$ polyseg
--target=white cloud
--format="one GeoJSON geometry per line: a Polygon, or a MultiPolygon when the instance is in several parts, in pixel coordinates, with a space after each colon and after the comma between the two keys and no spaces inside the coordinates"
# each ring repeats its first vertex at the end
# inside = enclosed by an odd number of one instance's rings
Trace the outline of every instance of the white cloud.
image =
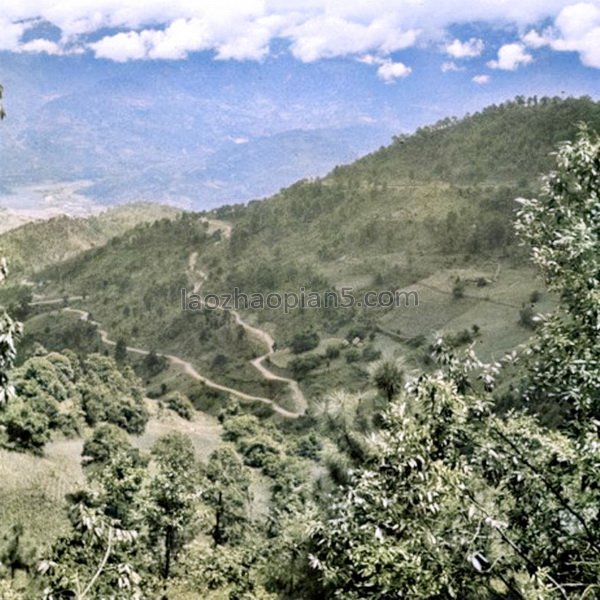
{"type": "Polygon", "coordinates": [[[454,61],[450,61],[442,63],[441,67],[441,71],[445,73],[448,72],[457,72],[465,70],[465,68],[463,67],[458,66],[454,61]]]}
{"type": "Polygon", "coordinates": [[[377,73],[378,77],[388,84],[393,83],[396,79],[406,77],[412,73],[412,69],[401,62],[394,62],[389,58],[369,54],[358,57],[358,61],[368,65],[378,65],[377,73]]]}
{"type": "Polygon", "coordinates": [[[20,23],[13,23],[0,17],[0,50],[16,51],[19,47],[19,42],[25,30],[25,26],[20,23]]]}
{"type": "Polygon", "coordinates": [[[595,68],[600,68],[600,7],[598,3],[581,2],[563,8],[556,18],[554,26],[545,30],[541,34],[534,30],[529,31],[523,38],[524,43],[532,47],[548,46],[556,51],[569,51],[578,53],[583,64],[595,68]]]}
{"type": "MultiPolygon", "coordinates": [[[[561,50],[578,51],[585,64],[596,66],[600,63],[597,13],[600,9],[600,0],[575,1],[563,0],[521,0],[517,3],[501,0],[381,0],[217,0],[3,0],[0,9],[0,50],[29,51],[36,47],[41,51],[74,52],[85,44],[87,35],[113,29],[111,34],[87,46],[98,56],[120,61],[140,59],[181,59],[191,52],[211,50],[217,59],[260,60],[268,55],[272,41],[278,38],[288,42],[293,55],[306,63],[326,58],[369,54],[385,57],[419,43],[440,45],[447,36],[448,27],[477,22],[494,26],[510,26],[526,31],[547,20],[556,22],[551,40],[543,34],[538,40],[532,35],[522,41],[533,48],[535,43],[561,50]],[[58,49],[47,45],[28,46],[21,41],[27,19],[43,19],[60,28],[63,36],[58,49]]],[[[453,40],[443,48],[455,60],[481,55],[483,40],[473,38],[466,41],[453,40]]],[[[509,56],[499,56],[494,65],[511,64],[509,56]]],[[[524,51],[514,64],[525,64],[528,54],[524,51]]]]}
{"type": "Polygon", "coordinates": [[[453,41],[445,46],[445,52],[449,55],[456,59],[479,57],[483,51],[485,45],[482,39],[472,38],[467,41],[462,42],[458,39],[453,40],[453,41]]]}
{"type": "Polygon", "coordinates": [[[540,35],[536,30],[531,30],[526,34],[522,37],[522,41],[528,46],[534,48],[539,48],[544,46],[548,44],[549,42],[545,35],[540,35]]]}
{"type": "Polygon", "coordinates": [[[489,83],[490,79],[491,79],[489,75],[483,74],[473,76],[472,81],[475,83],[479,85],[483,85],[489,83]]]}
{"type": "Polygon", "coordinates": [[[155,32],[144,31],[140,33],[134,31],[126,33],[120,33],[113,36],[107,36],[89,46],[94,50],[96,58],[103,58],[112,60],[116,62],[123,62],[133,59],[142,59],[148,56],[149,41],[155,32]]]}
{"type": "Polygon", "coordinates": [[[497,60],[489,61],[487,64],[490,68],[495,69],[514,71],[521,65],[529,64],[534,58],[526,52],[525,46],[521,43],[512,43],[504,45],[499,49],[497,60]]]}
{"type": "Polygon", "coordinates": [[[384,61],[379,67],[377,71],[378,77],[388,84],[392,83],[397,79],[406,77],[411,74],[412,70],[411,68],[400,62],[384,61]]]}
{"type": "Polygon", "coordinates": [[[58,55],[62,54],[62,48],[55,42],[41,38],[36,38],[24,44],[20,45],[19,49],[24,52],[37,53],[45,53],[51,55],[58,55]]]}
{"type": "Polygon", "coordinates": [[[282,31],[283,36],[291,41],[291,50],[293,55],[304,62],[313,62],[321,58],[329,58],[365,52],[372,50],[382,53],[388,53],[407,48],[415,44],[419,32],[412,29],[404,30],[391,20],[379,18],[374,20],[367,25],[349,21],[339,17],[327,15],[321,15],[298,24],[288,27],[282,31]]]}

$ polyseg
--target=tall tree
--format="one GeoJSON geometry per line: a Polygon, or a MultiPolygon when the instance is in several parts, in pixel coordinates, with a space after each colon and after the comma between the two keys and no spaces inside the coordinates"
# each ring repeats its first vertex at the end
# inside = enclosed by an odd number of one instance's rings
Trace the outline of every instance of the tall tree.
{"type": "Polygon", "coordinates": [[[215,546],[221,545],[227,542],[239,541],[249,520],[250,480],[247,469],[234,449],[229,446],[223,446],[212,453],[204,472],[204,481],[202,499],[214,510],[214,521],[210,531],[215,546]]]}
{"type": "Polygon", "coordinates": [[[171,576],[172,565],[184,543],[190,538],[196,513],[199,496],[198,481],[198,466],[196,462],[193,445],[188,437],[180,433],[170,433],[160,438],[152,448],[152,455],[155,471],[149,482],[147,504],[145,510],[150,542],[163,545],[159,562],[163,579],[167,579],[171,576]]]}

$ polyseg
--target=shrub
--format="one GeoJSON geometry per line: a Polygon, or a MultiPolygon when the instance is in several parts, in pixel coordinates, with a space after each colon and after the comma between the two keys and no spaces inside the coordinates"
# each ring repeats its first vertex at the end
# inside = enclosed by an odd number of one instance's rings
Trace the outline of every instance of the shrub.
{"type": "Polygon", "coordinates": [[[169,394],[165,400],[168,407],[184,419],[191,420],[193,416],[194,410],[192,403],[187,396],[178,391],[175,391],[169,394]]]}
{"type": "Polygon", "coordinates": [[[320,339],[318,333],[310,331],[295,334],[290,344],[290,349],[294,354],[298,354],[312,350],[318,346],[320,339]]]}
{"type": "Polygon", "coordinates": [[[144,401],[144,395],[140,380],[135,376],[131,368],[127,367],[120,371],[112,358],[94,354],[88,357],[84,364],[84,374],[79,385],[82,399],[82,406],[86,420],[92,426],[100,422],[109,422],[121,427],[130,433],[139,434],[143,432],[149,417],[144,401]]]}
{"type": "Polygon", "coordinates": [[[331,344],[326,347],[324,355],[326,359],[331,360],[338,358],[340,355],[340,347],[337,345],[331,344]]]}
{"type": "Polygon", "coordinates": [[[316,354],[310,354],[296,358],[289,362],[289,367],[295,378],[301,378],[307,375],[312,370],[318,367],[322,360],[320,356],[316,354]]]}
{"type": "Polygon", "coordinates": [[[356,348],[351,348],[346,352],[345,357],[345,359],[347,363],[354,363],[360,361],[361,357],[361,352],[356,348]]]}
{"type": "Polygon", "coordinates": [[[164,356],[156,354],[155,350],[151,350],[144,358],[142,363],[145,373],[150,376],[156,376],[167,368],[168,364],[168,360],[164,356]]]}
{"type": "Polygon", "coordinates": [[[363,348],[362,353],[362,359],[367,362],[371,362],[380,359],[382,354],[381,351],[369,345],[363,348]]]}
{"type": "Polygon", "coordinates": [[[447,334],[444,338],[445,342],[451,347],[455,348],[466,344],[473,343],[475,331],[473,330],[464,329],[454,334],[447,334]]]}
{"type": "Polygon", "coordinates": [[[41,454],[43,447],[50,437],[50,430],[48,417],[42,413],[36,411],[28,403],[24,402],[20,399],[16,399],[9,404],[6,410],[2,415],[2,423],[5,429],[9,447],[17,450],[30,451],[37,454],[41,454]]]}
{"type": "Polygon", "coordinates": [[[355,338],[359,338],[361,341],[368,337],[371,330],[370,326],[364,325],[358,325],[351,328],[346,336],[346,341],[352,342],[355,338]]]}
{"type": "Polygon", "coordinates": [[[117,426],[109,423],[105,423],[98,426],[93,432],[92,436],[85,441],[82,452],[82,456],[86,464],[97,463],[103,463],[109,460],[111,456],[118,452],[132,448],[129,439],[125,431],[117,426]]]}
{"type": "Polygon", "coordinates": [[[464,297],[466,283],[458,277],[457,277],[453,286],[452,290],[452,294],[455,299],[459,299],[464,297]]]}
{"type": "Polygon", "coordinates": [[[309,434],[301,437],[296,443],[293,453],[301,457],[317,461],[320,457],[320,453],[322,449],[322,445],[319,439],[313,432],[309,434]]]}
{"type": "Polygon", "coordinates": [[[535,319],[536,313],[531,305],[526,305],[520,310],[519,315],[519,321],[520,325],[524,327],[529,329],[533,329],[536,327],[536,323],[535,319]]]}

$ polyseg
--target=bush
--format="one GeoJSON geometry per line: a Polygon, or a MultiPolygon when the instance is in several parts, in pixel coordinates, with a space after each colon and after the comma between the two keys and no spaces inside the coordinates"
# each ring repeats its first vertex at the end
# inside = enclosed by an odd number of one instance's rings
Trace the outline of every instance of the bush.
{"type": "Polygon", "coordinates": [[[520,310],[519,315],[519,321],[520,325],[526,328],[530,329],[534,329],[537,324],[535,320],[536,313],[531,305],[526,305],[520,310]]]}
{"type": "Polygon", "coordinates": [[[145,373],[149,376],[155,376],[159,374],[167,368],[168,364],[168,360],[164,356],[160,355],[160,356],[152,349],[144,358],[142,362],[145,373]]]}
{"type": "Polygon", "coordinates": [[[79,386],[81,391],[82,405],[86,420],[92,426],[101,422],[109,422],[121,427],[130,433],[139,434],[143,432],[149,417],[144,401],[144,395],[141,382],[134,374],[131,368],[127,367],[120,371],[112,358],[94,354],[88,357],[84,364],[84,373],[79,386]]]}
{"type": "Polygon", "coordinates": [[[350,348],[345,354],[345,359],[347,363],[355,363],[360,361],[361,359],[361,353],[358,349],[354,348],[350,348]]]}
{"type": "Polygon", "coordinates": [[[82,452],[82,456],[86,464],[97,463],[103,463],[109,460],[112,456],[118,452],[130,449],[131,445],[128,437],[125,431],[119,427],[109,423],[105,423],[98,426],[94,431],[91,437],[85,441],[82,452]]]}
{"type": "Polygon", "coordinates": [[[260,435],[255,437],[244,439],[238,444],[238,449],[243,458],[244,464],[254,468],[263,468],[267,466],[272,458],[277,456],[281,453],[278,448],[268,436],[260,435]]]}
{"type": "Polygon", "coordinates": [[[381,351],[376,349],[370,345],[363,348],[362,353],[362,359],[367,362],[371,362],[380,359],[382,354],[381,351]]]}
{"type": "Polygon", "coordinates": [[[194,413],[194,409],[192,404],[188,397],[178,391],[175,391],[168,395],[165,401],[168,407],[184,419],[191,420],[194,413]]]}
{"type": "Polygon", "coordinates": [[[294,354],[298,354],[312,350],[318,346],[320,339],[318,333],[310,331],[295,334],[290,344],[290,349],[294,354]]]}
{"type": "Polygon", "coordinates": [[[465,290],[466,284],[464,281],[457,277],[453,286],[452,290],[452,294],[455,299],[459,299],[464,297],[465,290]]]}
{"type": "Polygon", "coordinates": [[[352,342],[355,338],[359,338],[361,341],[367,338],[371,332],[371,328],[366,325],[359,325],[351,328],[346,336],[346,341],[352,342]]]}
{"type": "Polygon", "coordinates": [[[331,360],[338,358],[340,355],[340,346],[331,344],[326,347],[325,351],[324,356],[326,359],[331,360]]]}
{"type": "Polygon", "coordinates": [[[48,417],[42,413],[36,411],[27,403],[19,399],[11,402],[2,416],[1,421],[5,429],[9,448],[18,450],[29,451],[37,454],[41,454],[43,447],[50,437],[50,430],[48,417]]]}
{"type": "Polygon", "coordinates": [[[464,329],[454,334],[447,334],[444,338],[446,343],[451,347],[455,348],[463,345],[468,344],[473,342],[474,338],[475,331],[473,330],[464,329]]]}
{"type": "Polygon", "coordinates": [[[318,367],[322,360],[320,356],[316,354],[309,354],[304,356],[295,358],[296,359],[291,360],[288,366],[296,378],[301,378],[307,375],[312,370],[318,367]]]}

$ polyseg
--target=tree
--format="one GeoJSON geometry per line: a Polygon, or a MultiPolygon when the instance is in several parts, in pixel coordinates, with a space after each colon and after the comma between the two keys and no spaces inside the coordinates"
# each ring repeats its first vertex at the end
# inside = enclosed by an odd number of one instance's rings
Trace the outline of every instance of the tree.
{"type": "Polygon", "coordinates": [[[290,343],[290,349],[294,354],[298,354],[312,350],[318,346],[320,338],[317,332],[311,331],[300,332],[302,333],[296,333],[293,337],[290,343]]]}
{"type": "Polygon", "coordinates": [[[422,376],[392,403],[384,414],[382,429],[365,440],[367,451],[344,483],[327,498],[316,520],[313,513],[305,514],[305,520],[312,523],[311,550],[312,577],[321,577],[321,597],[360,598],[541,598],[568,597],[566,590],[574,590],[574,594],[597,589],[596,570],[600,545],[600,532],[595,525],[594,508],[600,500],[600,491],[591,482],[600,463],[600,452],[590,439],[585,449],[566,436],[543,430],[534,417],[506,418],[494,416],[490,394],[499,366],[482,364],[471,354],[456,356],[439,339],[434,349],[441,368],[431,374],[422,376]]]}
{"type": "Polygon", "coordinates": [[[239,541],[249,520],[250,484],[250,478],[247,469],[234,449],[228,445],[215,450],[211,455],[204,471],[204,481],[202,499],[214,510],[214,523],[211,529],[211,534],[215,546],[221,545],[225,543],[239,541]]]}
{"type": "Polygon", "coordinates": [[[194,408],[191,402],[187,396],[181,392],[176,390],[168,394],[165,400],[168,407],[184,419],[192,420],[194,413],[194,408]]]}
{"type": "Polygon", "coordinates": [[[195,457],[193,445],[188,437],[180,433],[172,433],[159,438],[152,448],[152,455],[155,471],[149,482],[145,510],[145,519],[147,523],[150,544],[161,544],[163,549],[158,562],[163,579],[168,579],[171,575],[172,564],[183,545],[191,536],[199,497],[198,480],[198,468],[195,457]]]}
{"type": "Polygon", "coordinates": [[[8,439],[8,447],[15,450],[30,451],[36,454],[41,454],[45,444],[50,438],[50,418],[43,412],[36,410],[33,405],[19,398],[9,403],[1,415],[0,421],[4,428],[8,439]]]}
{"type": "Polygon", "coordinates": [[[600,346],[597,341],[600,322],[600,223],[598,217],[598,206],[600,191],[600,138],[582,127],[576,141],[561,144],[556,156],[556,170],[545,177],[542,196],[538,199],[520,200],[521,208],[518,214],[517,231],[531,248],[533,260],[541,270],[549,288],[559,295],[561,309],[539,322],[536,339],[529,352],[530,366],[528,383],[525,390],[526,397],[535,404],[550,398],[563,407],[564,418],[580,431],[591,427],[591,420],[600,418],[600,371],[596,366],[600,361],[600,346]]]}
{"type": "Polygon", "coordinates": [[[130,367],[118,368],[116,363],[113,359],[97,354],[89,354],[83,365],[84,373],[78,383],[78,388],[81,394],[83,411],[88,424],[93,426],[100,422],[109,422],[115,424],[129,432],[138,434],[143,432],[149,416],[144,400],[144,392],[141,380],[135,376],[130,367]]]}
{"type": "Polygon", "coordinates": [[[599,382],[597,338],[600,295],[598,241],[600,226],[597,216],[600,163],[600,142],[583,130],[576,143],[562,145],[557,156],[557,171],[547,177],[544,200],[525,200],[519,216],[519,231],[529,242],[550,286],[561,294],[559,310],[542,322],[529,348],[524,352],[525,398],[545,397],[568,403],[566,417],[559,432],[544,428],[535,414],[495,415],[492,392],[504,368],[522,359],[516,351],[498,363],[482,364],[470,349],[459,356],[440,339],[431,347],[439,369],[412,381],[405,392],[392,401],[383,416],[381,430],[368,438],[364,459],[350,472],[348,481],[335,490],[312,523],[311,550],[312,577],[320,576],[322,597],[369,598],[490,598],[582,599],[599,595],[598,568],[600,561],[600,528],[598,524],[600,451],[598,417],[599,382]]]}
{"type": "Polygon", "coordinates": [[[43,587],[35,597],[41,597],[45,600],[53,600],[61,598],[73,598],[77,600],[102,597],[117,597],[124,600],[137,600],[141,599],[140,578],[130,561],[138,536],[136,531],[124,529],[119,522],[109,518],[103,514],[99,497],[95,494],[88,494],[79,498],[68,508],[72,529],[53,546],[51,558],[40,561],[39,568],[40,583],[43,587]]]}
{"type": "MultiPolygon", "coordinates": [[[[14,390],[10,383],[9,376],[10,369],[13,367],[16,356],[16,350],[15,343],[21,333],[21,325],[13,320],[1,306],[0,309],[0,406],[6,404],[10,398],[14,394],[14,390]]],[[[8,269],[6,261],[3,257],[0,257],[0,284],[3,283],[8,274],[8,269]]],[[[4,113],[0,103],[0,118],[4,118],[4,113]]],[[[0,101],[2,96],[0,87],[0,101]]]]}
{"type": "Polygon", "coordinates": [[[94,468],[86,470],[87,486],[67,496],[70,527],[53,545],[48,556],[39,566],[39,583],[44,590],[34,596],[51,600],[62,598],[76,598],[117,597],[129,600],[139,600],[142,596],[142,587],[148,590],[152,588],[152,577],[146,576],[143,582],[139,571],[145,567],[148,561],[141,543],[139,533],[143,526],[141,519],[142,486],[146,475],[146,463],[135,449],[116,446],[111,448],[103,462],[94,463],[94,468]]]}
{"type": "Polygon", "coordinates": [[[118,364],[122,364],[126,362],[128,354],[127,353],[127,346],[125,340],[121,337],[119,337],[116,343],[115,348],[114,356],[115,360],[118,364]]]}
{"type": "Polygon", "coordinates": [[[5,544],[0,553],[0,564],[8,568],[11,579],[14,579],[17,571],[21,570],[29,572],[32,562],[31,551],[24,546],[23,541],[24,528],[22,523],[15,523],[11,528],[10,533],[5,539],[5,544]]]}
{"type": "Polygon", "coordinates": [[[120,452],[125,452],[131,449],[131,443],[125,431],[118,426],[108,423],[102,423],[94,429],[91,437],[86,440],[83,446],[82,453],[83,461],[86,466],[94,464],[99,465],[105,464],[111,457],[120,452]]]}
{"type": "Polygon", "coordinates": [[[372,380],[375,385],[388,401],[391,401],[400,391],[404,382],[405,375],[403,366],[397,360],[389,359],[384,359],[376,364],[372,370],[371,375],[372,380]]]}

